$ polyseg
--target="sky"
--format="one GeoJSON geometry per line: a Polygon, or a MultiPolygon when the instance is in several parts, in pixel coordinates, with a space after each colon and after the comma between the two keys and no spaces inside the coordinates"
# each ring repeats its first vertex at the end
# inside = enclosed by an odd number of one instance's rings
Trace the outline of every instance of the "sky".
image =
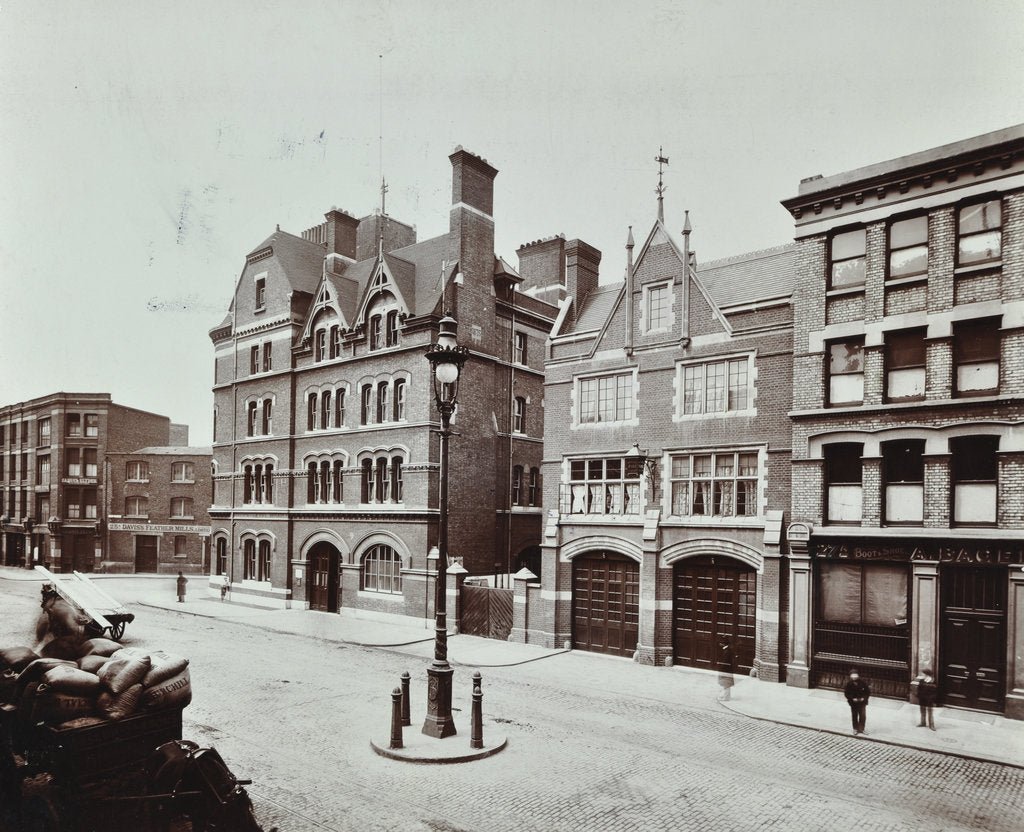
{"type": "Polygon", "coordinates": [[[0,406],[57,391],[109,392],[118,403],[163,414],[190,427],[194,446],[211,442],[213,350],[207,333],[223,319],[246,256],[278,227],[296,234],[318,223],[333,206],[362,217],[379,207],[381,175],[388,181],[387,214],[416,225],[421,240],[447,232],[451,192],[450,154],[459,144],[495,165],[496,250],[512,264],[521,244],[562,232],[602,250],[602,281],[622,279],[628,226],[642,240],[656,218],[657,155],[664,154],[665,220],[678,235],[688,209],[699,262],[789,243],[793,220],[780,205],[806,176],[834,174],[1024,122],[1024,5],[1017,0],[811,1],[549,1],[195,0],[2,0],[0,15],[0,406]]]}

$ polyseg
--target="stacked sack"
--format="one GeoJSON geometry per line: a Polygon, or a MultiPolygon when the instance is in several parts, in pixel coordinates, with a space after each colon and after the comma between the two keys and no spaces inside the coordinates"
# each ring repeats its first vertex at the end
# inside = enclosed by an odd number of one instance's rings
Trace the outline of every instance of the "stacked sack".
{"type": "Polygon", "coordinates": [[[18,710],[19,717],[35,723],[43,722],[63,728],[81,727],[109,720],[118,720],[135,713],[168,708],[183,708],[191,702],[191,686],[187,659],[161,651],[149,653],[135,648],[125,648],[116,642],[101,637],[83,642],[78,660],[40,657],[31,650],[23,647],[0,649],[0,700],[14,705],[18,710]]]}

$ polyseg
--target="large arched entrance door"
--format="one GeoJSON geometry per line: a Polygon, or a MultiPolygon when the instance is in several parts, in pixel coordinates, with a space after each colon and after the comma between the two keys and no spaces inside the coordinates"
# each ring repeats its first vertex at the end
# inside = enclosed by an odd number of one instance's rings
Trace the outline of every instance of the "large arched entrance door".
{"type": "Polygon", "coordinates": [[[339,564],[339,551],[328,542],[319,542],[311,549],[309,557],[311,568],[310,595],[310,609],[328,612],[338,612],[339,564]]]}
{"type": "Polygon", "coordinates": [[[677,664],[716,670],[718,656],[717,645],[727,638],[732,646],[735,673],[747,673],[752,669],[755,652],[756,614],[756,571],[748,565],[724,556],[686,558],[674,567],[674,602],[673,606],[674,658],[677,664]]]}
{"type": "Polygon", "coordinates": [[[595,551],[573,559],[573,646],[577,649],[631,657],[637,648],[639,623],[639,564],[633,560],[613,552],[595,551]]]}

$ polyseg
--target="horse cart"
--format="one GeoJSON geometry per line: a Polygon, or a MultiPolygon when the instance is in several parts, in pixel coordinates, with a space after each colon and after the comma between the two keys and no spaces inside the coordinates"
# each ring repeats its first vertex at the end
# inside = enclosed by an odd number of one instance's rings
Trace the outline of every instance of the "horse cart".
{"type": "Polygon", "coordinates": [[[2,740],[0,747],[0,831],[5,832],[120,832],[125,829],[147,832],[263,832],[253,815],[251,800],[243,787],[252,781],[236,779],[215,749],[203,749],[181,738],[181,708],[154,711],[82,727],[64,728],[31,723],[20,717],[14,705],[0,705],[2,740]]]}
{"type": "Polygon", "coordinates": [[[54,574],[44,567],[36,565],[35,569],[48,581],[52,592],[73,606],[89,619],[85,625],[88,635],[95,636],[108,635],[110,639],[119,640],[123,637],[126,624],[134,621],[134,615],[85,575],[76,571],[72,572],[70,576],[54,574]]]}

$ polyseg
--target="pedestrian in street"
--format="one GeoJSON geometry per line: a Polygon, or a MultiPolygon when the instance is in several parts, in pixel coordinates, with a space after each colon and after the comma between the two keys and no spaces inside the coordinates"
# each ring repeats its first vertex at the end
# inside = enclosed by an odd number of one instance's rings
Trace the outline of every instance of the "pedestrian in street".
{"type": "Polygon", "coordinates": [[[731,689],[734,684],[734,654],[731,643],[728,639],[720,639],[718,646],[718,654],[717,658],[718,670],[718,683],[721,689],[721,693],[718,697],[718,701],[729,701],[731,697],[731,689]]]}
{"type": "Polygon", "coordinates": [[[188,581],[183,575],[183,573],[179,570],[177,577],[177,598],[178,602],[184,602],[186,589],[186,585],[188,581]]]}
{"type": "Polygon", "coordinates": [[[937,686],[930,669],[924,669],[918,680],[918,699],[920,710],[920,722],[918,727],[928,727],[935,732],[933,709],[937,698],[937,686]]]}
{"type": "Polygon", "coordinates": [[[852,668],[844,690],[845,697],[851,709],[852,725],[855,735],[865,734],[866,709],[870,694],[870,688],[866,681],[861,679],[857,668],[852,668]]]}
{"type": "Polygon", "coordinates": [[[226,575],[223,580],[222,584],[220,588],[220,595],[222,603],[225,600],[226,596],[230,589],[230,583],[229,579],[226,575]]]}

